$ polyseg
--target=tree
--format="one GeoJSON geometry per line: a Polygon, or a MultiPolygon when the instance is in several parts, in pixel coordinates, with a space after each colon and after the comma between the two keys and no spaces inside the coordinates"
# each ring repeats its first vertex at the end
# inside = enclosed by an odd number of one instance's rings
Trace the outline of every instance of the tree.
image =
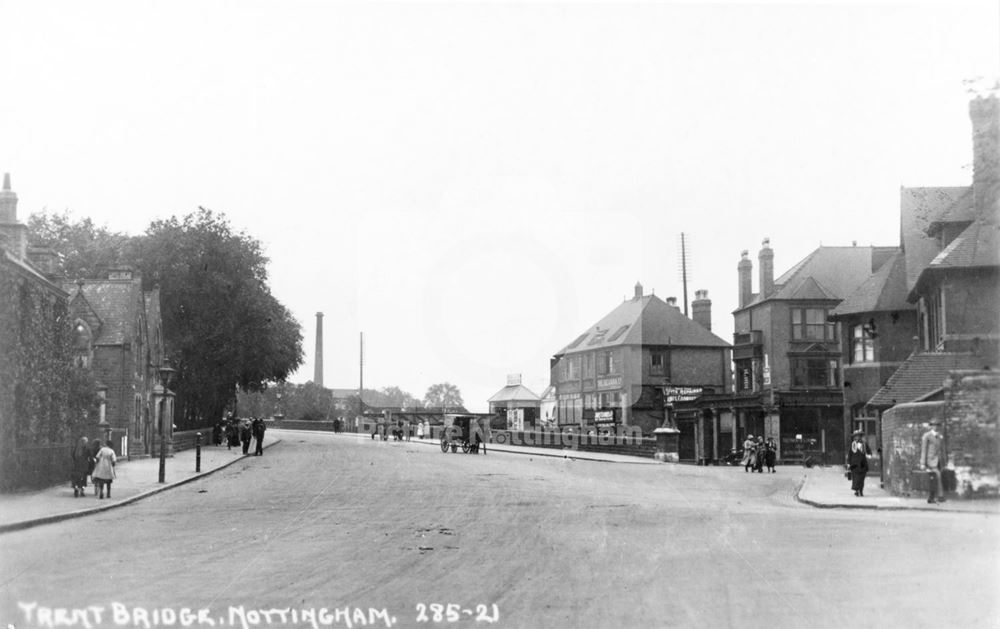
{"type": "Polygon", "coordinates": [[[159,286],[165,348],[177,372],[172,388],[177,393],[175,422],[180,429],[213,425],[232,401],[237,390],[261,391],[271,382],[282,381],[302,363],[302,329],[283,305],[271,294],[267,282],[267,263],[260,242],[245,233],[233,231],[225,217],[200,207],[197,212],[152,223],[143,235],[131,236],[95,226],[89,218],[74,221],[67,212],[60,215],[34,214],[29,219],[33,244],[54,248],[61,258],[64,273],[71,278],[98,277],[106,267],[127,263],[141,270],[145,290],[159,286]]]}
{"type": "Polygon", "coordinates": [[[171,359],[178,372],[175,380],[177,424],[182,429],[214,424],[234,398],[237,388],[248,391],[264,390],[269,382],[282,381],[302,363],[302,329],[285,307],[272,296],[267,285],[266,259],[259,242],[242,232],[234,232],[225,217],[200,207],[198,212],[152,223],[134,253],[145,284],[160,286],[163,327],[171,359]]]}
{"type": "Polygon", "coordinates": [[[106,268],[130,261],[135,243],[135,238],[126,234],[110,231],[106,226],[96,226],[90,218],[74,220],[67,211],[60,214],[47,214],[43,212],[33,214],[29,217],[28,224],[34,246],[53,248],[59,256],[63,271],[68,278],[73,279],[97,277],[100,272],[106,268]]]}
{"type": "Polygon", "coordinates": [[[374,400],[369,400],[369,403],[375,406],[398,408],[416,408],[422,406],[421,402],[408,392],[402,391],[398,386],[383,387],[378,393],[374,400]]]}
{"type": "Polygon", "coordinates": [[[464,411],[464,403],[460,391],[455,385],[446,382],[444,383],[436,384],[429,387],[424,397],[424,406],[428,408],[439,408],[460,410],[464,411]]]}

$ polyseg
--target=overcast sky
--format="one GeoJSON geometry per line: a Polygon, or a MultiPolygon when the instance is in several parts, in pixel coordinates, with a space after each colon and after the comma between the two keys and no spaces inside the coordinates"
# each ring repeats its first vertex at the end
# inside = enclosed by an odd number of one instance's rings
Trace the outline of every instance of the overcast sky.
{"type": "Polygon", "coordinates": [[[272,291],[302,323],[307,359],[292,381],[312,380],[316,311],[325,312],[325,385],[357,387],[359,331],[365,332],[365,387],[397,386],[421,398],[429,385],[448,380],[459,387],[470,410],[486,410],[486,401],[515,372],[539,395],[547,384],[549,357],[620,303],[640,280],[647,292],[681,298],[679,235],[684,231],[691,245],[689,292],[709,290],[715,334],[731,342],[740,250],[749,249],[754,263],[762,238],[770,237],[778,275],[820,245],[898,245],[899,186],[969,185],[972,155],[966,79],[1000,77],[1000,9],[997,2],[754,3],[527,3],[135,2],[44,3],[0,1],[0,172],[10,172],[22,222],[41,208],[90,217],[114,230],[140,234],[153,219],[189,213],[200,205],[220,212],[267,247],[272,291]]]}

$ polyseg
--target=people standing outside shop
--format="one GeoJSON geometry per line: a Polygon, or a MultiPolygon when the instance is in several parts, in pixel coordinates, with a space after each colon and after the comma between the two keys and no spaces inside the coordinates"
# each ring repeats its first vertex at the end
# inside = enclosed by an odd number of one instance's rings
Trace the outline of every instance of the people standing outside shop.
{"type": "Polygon", "coordinates": [[[91,472],[92,459],[90,446],[87,437],[81,437],[74,449],[72,453],[71,483],[74,490],[74,497],[84,497],[87,485],[87,477],[91,472]]]}
{"type": "Polygon", "coordinates": [[[111,486],[115,476],[116,455],[111,447],[98,441],[97,443],[101,444],[97,454],[95,466],[92,474],[92,478],[99,491],[99,499],[105,498],[105,491],[107,494],[107,498],[111,499],[111,486]]]}
{"type": "Polygon", "coordinates": [[[777,447],[773,437],[769,437],[766,442],[764,455],[765,463],[769,473],[775,473],[775,467],[777,447]]]}
{"type": "Polygon", "coordinates": [[[929,495],[927,502],[932,503],[945,501],[942,483],[942,476],[941,472],[944,467],[946,460],[943,436],[939,431],[940,420],[932,420],[928,431],[923,434],[921,441],[921,469],[928,472],[929,495]]]}
{"type": "Polygon", "coordinates": [[[763,473],[764,461],[766,452],[764,438],[763,436],[758,436],[756,440],[755,449],[755,459],[754,472],[763,473]]]}
{"type": "Polygon", "coordinates": [[[756,463],[755,452],[756,444],[753,435],[748,435],[743,445],[743,458],[741,462],[744,466],[746,472],[750,471],[751,467],[755,467],[756,463]]]}
{"type": "Polygon", "coordinates": [[[856,497],[863,497],[865,479],[869,468],[868,457],[871,453],[869,446],[864,442],[864,432],[861,430],[856,430],[852,436],[852,442],[850,448],[849,459],[849,467],[851,476],[852,488],[856,497]]]}
{"type": "Polygon", "coordinates": [[[424,438],[424,425],[422,421],[417,423],[417,436],[418,440],[423,440],[424,438]]]}
{"type": "Polygon", "coordinates": [[[255,448],[255,456],[261,456],[263,450],[262,445],[266,428],[266,426],[263,419],[259,418],[255,418],[252,424],[251,431],[256,443],[255,448]]]}

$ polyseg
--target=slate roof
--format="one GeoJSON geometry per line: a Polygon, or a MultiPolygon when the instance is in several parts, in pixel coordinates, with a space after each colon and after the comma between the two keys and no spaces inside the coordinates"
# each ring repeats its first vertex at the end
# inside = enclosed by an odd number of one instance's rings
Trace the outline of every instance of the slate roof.
{"type": "Polygon", "coordinates": [[[907,301],[905,256],[900,248],[893,256],[830,312],[831,318],[852,314],[871,312],[881,312],[905,310],[913,310],[914,306],[907,301]]]}
{"type": "Polygon", "coordinates": [[[902,187],[900,193],[900,238],[906,260],[906,288],[907,294],[913,290],[922,271],[940,252],[937,239],[929,235],[947,218],[952,222],[968,221],[974,219],[971,203],[972,189],[970,185],[960,187],[928,187],[910,188],[902,187]]]}
{"type": "Polygon", "coordinates": [[[927,352],[913,355],[896,370],[886,383],[869,401],[868,405],[886,407],[913,401],[941,388],[950,371],[965,369],[984,369],[984,358],[966,353],[927,352]]]}
{"type": "Polygon", "coordinates": [[[976,221],[970,225],[957,237],[929,264],[927,268],[968,268],[1000,265],[1000,238],[998,238],[998,226],[984,221],[976,221]]]}
{"type": "Polygon", "coordinates": [[[872,275],[872,261],[875,250],[884,248],[848,246],[843,247],[821,246],[797,263],[774,281],[774,292],[765,297],[758,293],[754,295],[750,303],[741,308],[736,312],[763,302],[768,299],[789,300],[824,300],[841,301],[872,275]]]}
{"type": "Polygon", "coordinates": [[[72,295],[71,301],[80,293],[94,313],[98,316],[101,322],[100,330],[94,341],[94,345],[119,345],[131,340],[133,333],[131,326],[136,314],[135,309],[138,302],[138,291],[142,291],[138,280],[85,280],[82,286],[71,282],[63,284],[64,289],[72,295]]]}
{"type": "Polygon", "coordinates": [[[490,398],[487,402],[529,401],[532,402],[538,402],[541,398],[523,385],[511,385],[503,388],[490,398]]]}
{"type": "Polygon", "coordinates": [[[647,295],[626,300],[567,346],[561,349],[556,355],[569,354],[627,345],[668,345],[694,347],[710,347],[727,348],[731,345],[681,313],[679,309],[668,304],[654,295],[647,295]]]}

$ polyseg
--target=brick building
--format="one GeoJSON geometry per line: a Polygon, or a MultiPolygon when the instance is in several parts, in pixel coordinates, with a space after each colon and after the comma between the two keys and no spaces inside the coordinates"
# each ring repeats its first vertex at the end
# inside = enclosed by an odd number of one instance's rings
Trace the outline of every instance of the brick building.
{"type": "Polygon", "coordinates": [[[75,360],[81,365],[92,369],[98,381],[103,399],[98,434],[110,434],[113,447],[120,455],[145,456],[158,454],[159,413],[166,412],[168,419],[162,425],[167,443],[172,439],[172,408],[157,408],[163,398],[157,370],[163,363],[164,351],[160,312],[159,290],[143,291],[141,275],[130,267],[111,268],[103,278],[64,283],[64,288],[70,295],[69,309],[73,327],[75,360]]]}
{"type": "Polygon", "coordinates": [[[28,247],[28,228],[17,219],[17,196],[11,188],[9,173],[5,174],[0,192],[0,489],[42,486],[67,479],[66,465],[75,437],[75,425],[84,418],[75,416],[81,409],[73,409],[68,391],[73,375],[67,318],[67,294],[60,286],[57,279],[54,253],[49,250],[28,247]]]}
{"type": "Polygon", "coordinates": [[[896,247],[819,247],[775,280],[773,251],[766,238],[759,253],[759,292],[752,292],[752,264],[745,250],[738,264],[739,306],[734,313],[734,339],[735,391],[726,395],[705,395],[687,406],[686,412],[700,413],[696,457],[716,460],[740,445],[748,434],[773,438],[778,445],[778,460],[799,461],[806,457],[839,462],[844,454],[843,394],[841,387],[841,346],[837,325],[827,320],[829,314],[875,272],[892,262],[896,247]]]}
{"type": "MultiPolygon", "coordinates": [[[[967,438],[960,456],[967,460],[949,462],[959,474],[998,475],[1000,462],[996,457],[996,388],[993,373],[1000,365],[1000,186],[1000,104],[995,96],[971,100],[969,110],[973,133],[973,185],[964,187],[902,189],[901,207],[902,234],[907,266],[905,290],[908,303],[915,307],[916,321],[911,333],[916,341],[914,351],[868,400],[868,407],[879,419],[885,457],[905,458],[912,435],[924,429],[928,415],[945,421],[945,438],[972,430],[971,419],[979,417],[976,429],[992,435],[992,450],[975,449],[967,438]],[[973,402],[958,404],[954,400],[963,399],[966,384],[986,379],[994,383],[984,394],[970,397],[973,402]]],[[[898,469],[886,479],[893,491],[907,492],[907,477],[898,469]]]]}
{"type": "Polygon", "coordinates": [[[694,320],[680,313],[672,298],[665,302],[654,295],[644,295],[641,284],[636,284],[633,298],[625,301],[557,353],[551,361],[550,384],[555,388],[557,425],[562,428],[611,429],[618,425],[639,426],[646,435],[666,422],[668,405],[672,400],[708,393],[727,392],[731,377],[729,344],[711,332],[711,304],[706,291],[698,291],[698,298],[692,303],[694,320]]]}

